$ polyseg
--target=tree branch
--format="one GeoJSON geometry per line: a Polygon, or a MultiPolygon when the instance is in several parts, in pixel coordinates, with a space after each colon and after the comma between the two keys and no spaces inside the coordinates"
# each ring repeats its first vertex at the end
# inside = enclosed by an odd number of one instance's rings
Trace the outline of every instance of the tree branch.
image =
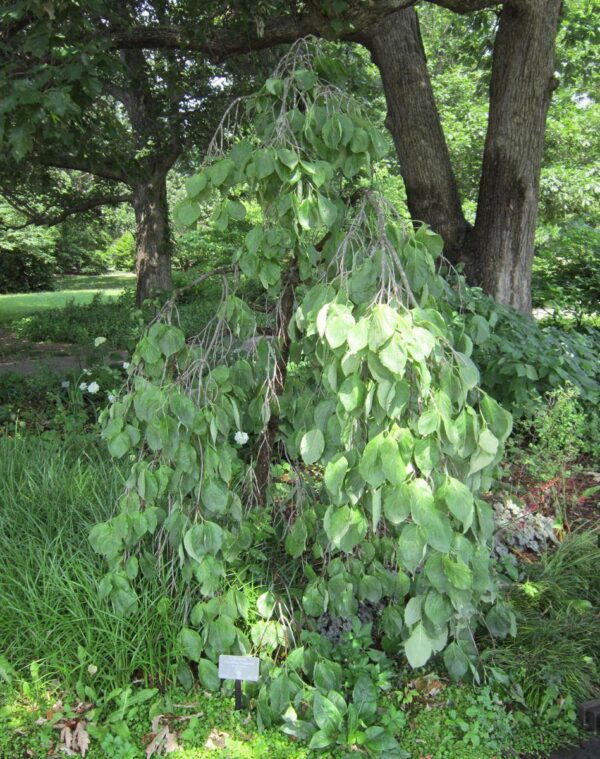
{"type": "MultiPolygon", "coordinates": [[[[25,228],[32,225],[50,227],[55,226],[61,223],[71,216],[80,213],[102,206],[114,206],[126,202],[131,202],[133,196],[129,195],[105,195],[86,199],[69,207],[54,215],[47,213],[35,214],[31,214],[26,222],[17,225],[7,224],[0,221],[0,226],[5,229],[17,230],[25,228]]],[[[23,208],[20,208],[9,200],[10,204],[15,206],[16,210],[23,212],[23,208]]]]}
{"type": "Polygon", "coordinates": [[[480,10],[499,6],[504,4],[506,0],[427,0],[437,5],[459,14],[466,14],[480,10]]]}
{"type": "Polygon", "coordinates": [[[94,175],[108,180],[122,182],[127,184],[127,177],[125,173],[118,170],[103,166],[99,166],[88,160],[73,156],[47,157],[41,156],[40,163],[45,166],[55,168],[78,171],[94,175]]]}

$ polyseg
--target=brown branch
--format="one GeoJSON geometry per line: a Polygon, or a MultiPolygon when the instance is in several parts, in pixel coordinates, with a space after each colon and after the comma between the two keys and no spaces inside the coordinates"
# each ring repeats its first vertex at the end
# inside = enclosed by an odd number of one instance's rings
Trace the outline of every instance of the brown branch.
{"type": "Polygon", "coordinates": [[[503,5],[506,0],[427,0],[437,5],[459,14],[466,14],[485,9],[503,5]]]}

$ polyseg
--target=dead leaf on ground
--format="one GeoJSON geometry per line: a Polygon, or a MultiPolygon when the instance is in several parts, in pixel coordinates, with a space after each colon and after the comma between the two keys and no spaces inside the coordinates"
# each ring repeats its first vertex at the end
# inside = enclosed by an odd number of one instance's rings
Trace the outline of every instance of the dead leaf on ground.
{"type": "Polygon", "coordinates": [[[205,748],[212,750],[216,750],[225,748],[227,740],[229,736],[226,732],[220,731],[216,728],[213,728],[210,733],[207,739],[205,744],[205,748]]]}

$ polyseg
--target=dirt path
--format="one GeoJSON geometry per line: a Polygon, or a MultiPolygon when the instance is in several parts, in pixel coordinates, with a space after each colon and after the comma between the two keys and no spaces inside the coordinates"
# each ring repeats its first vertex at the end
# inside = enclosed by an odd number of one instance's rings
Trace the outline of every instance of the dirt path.
{"type": "MultiPolygon", "coordinates": [[[[59,373],[76,370],[81,370],[90,364],[92,358],[93,348],[87,349],[72,344],[64,343],[34,343],[19,339],[8,329],[0,327],[0,374],[17,373],[28,375],[34,374],[40,370],[49,370],[59,373]]],[[[125,351],[117,354],[125,356],[125,351]]]]}

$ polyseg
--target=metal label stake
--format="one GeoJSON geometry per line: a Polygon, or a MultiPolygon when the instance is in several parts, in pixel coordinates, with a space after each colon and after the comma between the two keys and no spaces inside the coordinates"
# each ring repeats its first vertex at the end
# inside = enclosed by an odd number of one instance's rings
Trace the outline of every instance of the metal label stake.
{"type": "Polygon", "coordinates": [[[242,698],[242,681],[258,681],[259,677],[260,660],[256,657],[221,655],[219,658],[218,674],[220,679],[229,679],[235,681],[235,709],[240,711],[243,707],[242,698]]]}

